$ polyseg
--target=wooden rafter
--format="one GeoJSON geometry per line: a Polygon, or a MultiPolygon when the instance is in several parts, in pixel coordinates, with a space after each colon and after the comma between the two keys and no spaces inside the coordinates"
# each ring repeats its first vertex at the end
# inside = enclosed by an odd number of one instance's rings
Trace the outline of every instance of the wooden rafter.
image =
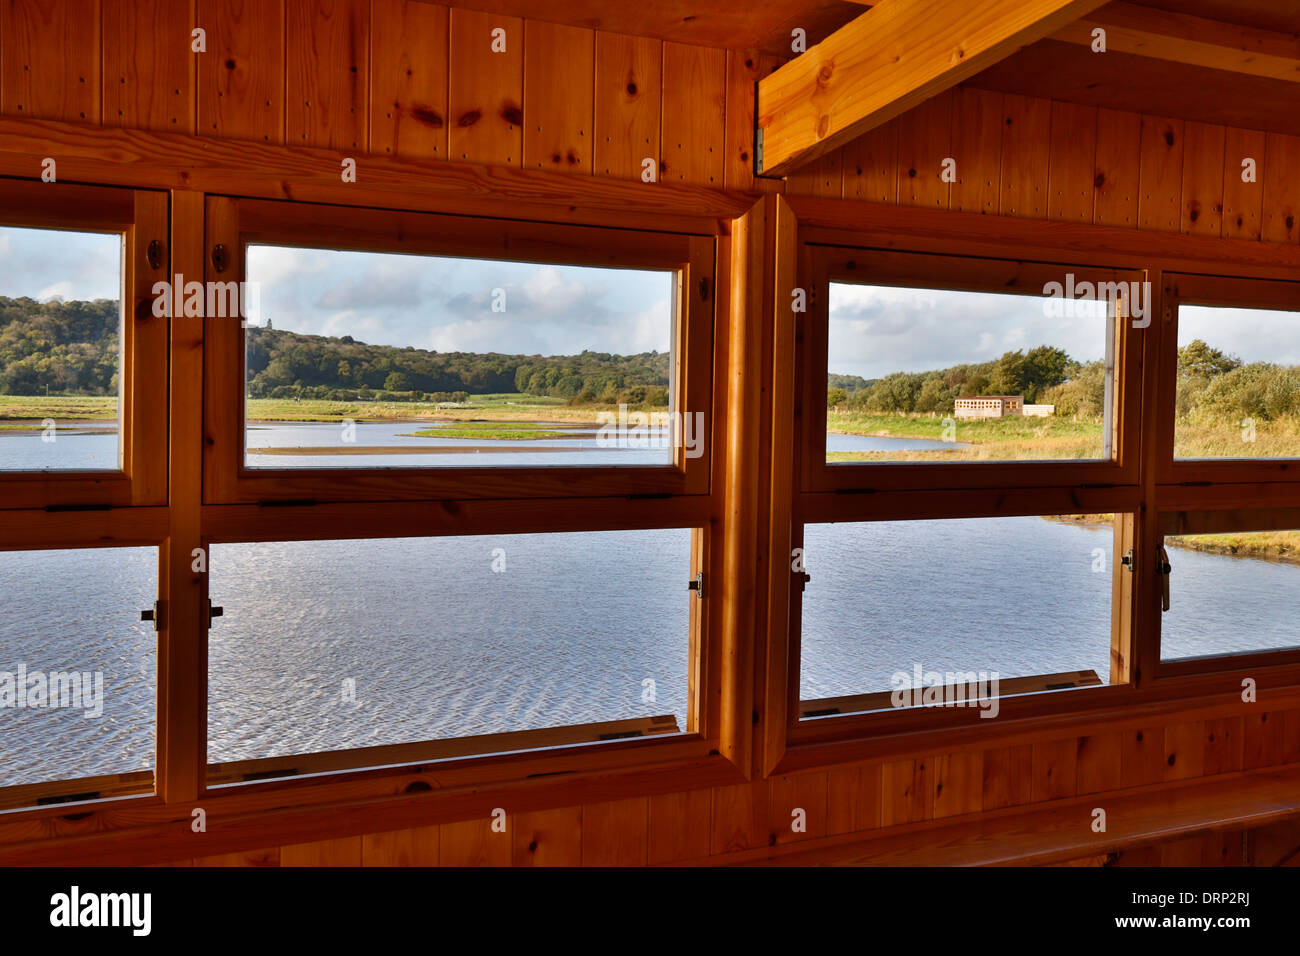
{"type": "Polygon", "coordinates": [[[957,5],[939,0],[885,0],[758,83],[758,127],[762,140],[760,173],[778,177],[858,136],[982,70],[1028,44],[1049,35],[1103,5],[1099,0],[987,0],[957,5]]]}
{"type": "Polygon", "coordinates": [[[1106,50],[1225,71],[1300,83],[1300,37],[1159,10],[1123,2],[1108,5],[1054,33],[1052,39],[1092,47],[1097,40],[1096,30],[1103,29],[1106,50]]]}

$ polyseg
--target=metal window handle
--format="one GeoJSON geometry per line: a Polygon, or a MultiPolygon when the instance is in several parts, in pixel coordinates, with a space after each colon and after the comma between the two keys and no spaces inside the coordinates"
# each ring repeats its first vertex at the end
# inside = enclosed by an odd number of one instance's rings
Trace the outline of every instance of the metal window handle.
{"type": "Polygon", "coordinates": [[[806,572],[796,572],[796,579],[799,580],[801,592],[806,591],[806,586],[811,580],[811,575],[806,572]]]}
{"type": "Polygon", "coordinates": [[[224,616],[224,608],[219,606],[213,606],[209,599],[208,604],[209,611],[208,614],[208,627],[211,628],[211,622],[213,618],[222,617],[224,616]]]}
{"type": "Polygon", "coordinates": [[[688,582],[688,590],[695,592],[697,599],[703,599],[704,595],[704,574],[701,570],[696,576],[695,579],[688,582]]]}
{"type": "Polygon", "coordinates": [[[1170,583],[1171,565],[1168,559],[1166,549],[1162,546],[1160,550],[1158,569],[1161,575],[1162,589],[1162,612],[1166,612],[1170,610],[1170,583]]]}

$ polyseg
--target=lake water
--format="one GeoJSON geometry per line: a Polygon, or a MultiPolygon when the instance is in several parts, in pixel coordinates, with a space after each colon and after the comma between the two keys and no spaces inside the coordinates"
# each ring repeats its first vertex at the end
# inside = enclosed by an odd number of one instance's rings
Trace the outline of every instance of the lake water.
{"type": "MultiPolygon", "coordinates": [[[[220,761],[666,714],[685,726],[690,531],[672,530],[213,546],[210,561],[212,599],[227,610],[210,632],[209,758],[220,761]]],[[[1087,668],[1107,679],[1112,534],[1106,529],[1028,517],[808,526],[804,535],[810,582],[805,590],[801,690],[804,699],[888,690],[895,670],[997,670],[1003,679],[1087,668]]],[[[138,616],[156,599],[157,557],[153,548],[0,553],[0,692],[6,671],[101,671],[105,687],[102,716],[87,720],[80,710],[0,706],[0,785],[147,769],[154,764],[155,634],[138,616]]],[[[1172,549],[1173,609],[1164,617],[1166,658],[1300,645],[1300,566],[1172,549]]],[[[85,436],[67,441],[102,442],[105,436],[85,436]]]]}

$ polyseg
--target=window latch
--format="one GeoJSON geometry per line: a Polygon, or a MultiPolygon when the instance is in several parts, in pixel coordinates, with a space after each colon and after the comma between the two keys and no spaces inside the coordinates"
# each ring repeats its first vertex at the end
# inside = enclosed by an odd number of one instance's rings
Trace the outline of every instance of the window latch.
{"type": "Polygon", "coordinates": [[[210,600],[208,602],[208,628],[211,629],[211,622],[213,618],[222,617],[224,616],[224,608],[219,606],[213,606],[210,600]]]}
{"type": "Polygon", "coordinates": [[[1171,567],[1166,550],[1162,545],[1160,552],[1158,569],[1161,573],[1162,589],[1162,611],[1166,612],[1170,610],[1170,581],[1171,567]]]}
{"type": "Polygon", "coordinates": [[[799,572],[797,576],[800,584],[800,589],[802,593],[806,590],[806,586],[811,580],[811,575],[806,572],[799,572]]]}
{"type": "Polygon", "coordinates": [[[141,611],[141,621],[153,622],[153,628],[157,633],[161,628],[162,606],[162,601],[156,601],[151,609],[141,611]]]}
{"type": "Polygon", "coordinates": [[[1121,565],[1132,574],[1135,570],[1135,553],[1133,549],[1129,549],[1121,558],[1121,565]]]}
{"type": "Polygon", "coordinates": [[[688,590],[695,592],[697,599],[703,599],[704,595],[704,573],[700,570],[693,581],[688,582],[688,590]]]}

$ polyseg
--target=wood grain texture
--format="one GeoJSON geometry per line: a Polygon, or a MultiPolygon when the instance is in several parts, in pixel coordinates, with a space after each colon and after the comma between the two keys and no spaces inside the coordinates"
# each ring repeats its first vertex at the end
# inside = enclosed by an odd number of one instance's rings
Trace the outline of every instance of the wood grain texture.
{"type": "Polygon", "coordinates": [[[1033,745],[1032,766],[1032,795],[1035,802],[1060,799],[1075,796],[1077,791],[1078,743],[1076,737],[1063,740],[1033,745]]]}
{"type": "Polygon", "coordinates": [[[824,773],[818,773],[776,776],[768,780],[770,817],[769,830],[775,843],[782,844],[821,837],[827,835],[828,775],[824,773]]]}
{"type": "Polygon", "coordinates": [[[727,60],[725,51],[668,42],[664,44],[663,61],[662,135],[660,173],[661,180],[721,187],[725,181],[726,155],[727,60]]]}
{"type": "Polygon", "coordinates": [[[1078,738],[1077,759],[1076,789],[1079,794],[1104,792],[1120,788],[1122,776],[1122,734],[1114,732],[1105,734],[1089,735],[1078,738]]]}
{"type": "Polygon", "coordinates": [[[663,41],[597,31],[595,39],[594,115],[593,126],[594,153],[593,167],[596,174],[626,179],[641,179],[649,159],[657,179],[660,154],[660,112],[662,96],[663,41]]]}
{"type": "Polygon", "coordinates": [[[983,763],[983,809],[987,811],[1026,804],[1033,800],[1032,745],[1022,745],[1017,747],[996,748],[985,751],[983,763]]]}
{"type": "Polygon", "coordinates": [[[770,791],[767,785],[740,784],[732,786],[713,788],[710,853],[714,855],[768,845],[776,839],[771,831],[770,791]]]}
{"type": "Polygon", "coordinates": [[[1181,223],[1180,206],[1183,166],[1183,142],[1185,122],[1179,119],[1142,116],[1141,128],[1138,219],[1140,228],[1161,231],[1178,231],[1181,223]]]}
{"type": "Polygon", "coordinates": [[[195,133],[195,64],[204,54],[192,52],[193,0],[103,0],[103,122],[107,125],[195,133]]]}
{"type": "Polygon", "coordinates": [[[520,165],[522,161],[523,133],[523,77],[524,23],[519,19],[454,8],[450,12],[449,154],[452,159],[503,165],[520,165]],[[494,29],[503,31],[504,51],[494,52],[494,29]]]}
{"type": "Polygon", "coordinates": [[[954,91],[951,152],[956,164],[956,179],[951,188],[952,209],[996,215],[999,203],[1002,147],[1003,94],[966,87],[959,87],[954,91]]]}
{"type": "Polygon", "coordinates": [[[582,848],[581,853],[583,866],[640,866],[648,864],[649,818],[649,798],[640,797],[624,800],[583,805],[581,826],[582,848]]]}
{"type": "Polygon", "coordinates": [[[1140,181],[1140,149],[1142,119],[1139,114],[1109,109],[1098,109],[1097,126],[1096,169],[1094,175],[1094,202],[1093,223],[1136,228],[1138,224],[1140,181]]]}
{"type": "Polygon", "coordinates": [[[934,782],[934,817],[938,818],[980,812],[983,807],[983,784],[984,780],[983,753],[977,751],[943,755],[935,759],[934,782]]]}
{"type": "Polygon", "coordinates": [[[899,204],[949,209],[951,186],[942,179],[943,160],[951,157],[952,111],[952,93],[946,91],[898,118],[897,175],[897,191],[899,204]]]}
{"type": "Polygon", "coordinates": [[[881,825],[885,827],[931,819],[934,809],[933,758],[920,758],[913,760],[889,761],[881,766],[881,825]]]}
{"type": "MultiPolygon", "coordinates": [[[[1266,135],[1258,131],[1230,127],[1226,133],[1225,158],[1223,178],[1223,210],[1222,233],[1225,238],[1256,240],[1261,239],[1263,208],[1263,179],[1268,173],[1266,135]],[[1253,181],[1246,181],[1244,168],[1247,160],[1254,160],[1255,176],[1253,181]]],[[[1279,176],[1289,175],[1286,170],[1277,170],[1279,176]]]]}
{"type": "Polygon", "coordinates": [[[422,866],[437,866],[439,862],[439,844],[440,830],[437,825],[419,828],[365,835],[362,839],[361,865],[368,867],[422,866]]]}
{"type": "Polygon", "coordinates": [[[1071,221],[1093,222],[1096,172],[1099,111],[1094,107],[1052,101],[1047,212],[1047,218],[1071,221]]]}
{"type": "Polygon", "coordinates": [[[446,158],[448,147],[448,102],[449,10],[444,6],[413,0],[371,0],[370,151],[401,157],[446,158]]]}
{"type": "Polygon", "coordinates": [[[899,186],[897,171],[898,165],[898,141],[899,125],[897,121],[890,121],[846,145],[844,149],[843,180],[843,198],[873,202],[894,204],[898,202],[899,186]]]}
{"type": "Polygon", "coordinates": [[[505,831],[494,830],[491,819],[477,819],[439,825],[439,853],[440,865],[447,867],[510,866],[512,858],[512,835],[509,829],[516,821],[507,817],[505,831]]]}
{"type": "Polygon", "coordinates": [[[881,825],[881,765],[876,763],[860,766],[838,767],[829,771],[827,775],[827,831],[830,835],[873,829],[881,825]]]}
{"type": "Polygon", "coordinates": [[[1045,219],[1048,206],[1048,177],[1051,137],[1051,103],[1047,100],[1009,94],[1003,98],[1003,112],[999,212],[1003,215],[1045,219]]]}
{"type": "Polygon", "coordinates": [[[2,0],[0,14],[0,112],[31,118],[99,123],[101,116],[101,71],[102,61],[100,0],[2,0]]]}
{"type": "Polygon", "coordinates": [[[197,121],[199,134],[283,144],[285,132],[284,0],[198,0],[196,22],[207,30],[208,53],[197,59],[197,121]]]}
{"type": "Polygon", "coordinates": [[[581,806],[518,814],[512,819],[511,862],[513,866],[577,866],[582,864],[582,846],[583,812],[581,806]]]}
{"type": "Polygon", "coordinates": [[[1135,787],[1157,782],[1163,779],[1166,762],[1164,747],[1163,728],[1158,725],[1126,732],[1123,738],[1121,762],[1122,783],[1124,787],[1135,787]]]}
{"type": "Polygon", "coordinates": [[[361,865],[362,837],[357,836],[284,846],[281,850],[280,863],[281,867],[352,867],[361,865]]]}
{"type": "Polygon", "coordinates": [[[1244,753],[1244,722],[1242,717],[1230,717],[1205,721],[1203,767],[1203,771],[1206,775],[1235,772],[1243,769],[1244,753]]]}
{"type": "Polygon", "coordinates": [[[286,45],[286,143],[344,150],[368,151],[369,0],[285,0],[285,36],[299,39],[286,45]]]}
{"type": "Polygon", "coordinates": [[[593,160],[593,115],[595,35],[592,30],[528,20],[525,24],[524,87],[524,113],[523,159],[525,166],[575,174],[591,175],[593,160]]]}
{"type": "Polygon", "coordinates": [[[1189,121],[1185,126],[1183,149],[1181,217],[1180,230],[1185,233],[1208,235],[1219,235],[1223,227],[1225,127],[1217,125],[1189,121]]]}
{"type": "Polygon", "coordinates": [[[1260,237],[1267,242],[1300,242],[1300,136],[1271,133],[1266,138],[1265,153],[1260,178],[1263,185],[1263,220],[1260,237]]]}
{"type": "Polygon", "coordinates": [[[649,800],[648,861],[652,865],[708,856],[710,850],[712,827],[711,809],[713,792],[707,788],[653,796],[649,800]]]}

